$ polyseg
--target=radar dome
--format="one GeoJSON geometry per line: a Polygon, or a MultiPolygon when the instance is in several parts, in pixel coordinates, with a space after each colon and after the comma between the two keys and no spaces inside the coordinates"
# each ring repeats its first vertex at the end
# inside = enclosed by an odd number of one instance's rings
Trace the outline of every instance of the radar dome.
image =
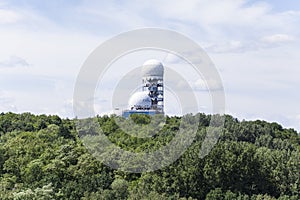
{"type": "Polygon", "coordinates": [[[155,76],[162,77],[163,77],[164,69],[163,65],[160,61],[153,59],[147,61],[143,64],[142,69],[143,77],[155,76]]]}
{"type": "Polygon", "coordinates": [[[149,96],[147,91],[142,91],[144,92],[137,92],[132,95],[129,100],[128,104],[130,109],[150,109],[151,107],[151,100],[150,96],[149,96]]]}

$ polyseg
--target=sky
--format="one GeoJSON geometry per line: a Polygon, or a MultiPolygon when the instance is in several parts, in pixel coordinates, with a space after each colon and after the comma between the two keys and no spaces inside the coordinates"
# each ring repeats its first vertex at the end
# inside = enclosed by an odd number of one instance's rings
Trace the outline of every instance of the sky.
{"type": "MultiPolygon", "coordinates": [[[[240,119],[252,120],[259,119],[277,122],[288,128],[293,128],[300,131],[300,94],[299,90],[300,82],[300,4],[298,0],[268,0],[264,1],[252,0],[193,0],[183,1],[177,0],[155,1],[110,1],[76,0],[72,1],[62,0],[45,1],[33,0],[0,0],[0,112],[31,112],[37,114],[57,114],[63,117],[74,117],[72,106],[75,82],[81,67],[92,51],[103,42],[122,32],[145,27],[154,27],[173,30],[185,35],[199,44],[206,52],[215,65],[222,79],[226,97],[226,112],[240,119]]],[[[141,62],[151,57],[162,60],[166,63],[171,65],[172,56],[161,52],[154,52],[148,51],[129,55],[114,64],[118,75],[108,77],[98,89],[95,99],[99,113],[105,113],[112,100],[112,92],[123,75],[133,70],[132,66],[138,66],[137,61],[141,62]],[[120,65],[128,65],[127,71],[117,70],[120,65]],[[140,58],[132,65],[135,56],[140,58]]],[[[200,111],[209,112],[209,95],[202,89],[203,85],[200,79],[187,76],[188,80],[200,98],[200,111]]],[[[179,112],[175,103],[165,109],[172,113],[179,112]]],[[[184,66],[184,62],[177,62],[178,70],[184,66]]],[[[169,90],[169,101],[175,101],[169,90]]]]}

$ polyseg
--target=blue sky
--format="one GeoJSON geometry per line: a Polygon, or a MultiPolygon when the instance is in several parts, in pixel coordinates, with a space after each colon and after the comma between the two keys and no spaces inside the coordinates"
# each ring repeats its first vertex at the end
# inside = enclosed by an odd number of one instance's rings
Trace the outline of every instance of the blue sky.
{"type": "MultiPolygon", "coordinates": [[[[271,0],[267,1],[247,0],[198,0],[182,1],[178,0],[154,1],[86,1],[82,0],[66,1],[0,0],[0,111],[29,112],[37,113],[56,114],[66,117],[73,117],[72,102],[74,85],[81,66],[90,53],[100,44],[107,39],[124,31],[146,27],[155,27],[171,29],[186,35],[203,47],[218,69],[222,78],[226,94],[226,111],[231,114],[241,119],[264,119],[270,121],[276,121],[287,127],[293,127],[300,131],[300,95],[299,91],[300,81],[299,77],[300,71],[300,4],[298,0],[271,0]]],[[[99,112],[108,112],[101,103],[111,101],[107,99],[99,99],[99,112]]],[[[201,87],[201,80],[190,80],[191,84],[195,87],[201,87]]],[[[156,54],[158,58],[165,58],[165,55],[156,54]]],[[[109,93],[109,86],[104,85],[109,93]]],[[[129,60],[123,63],[131,64],[129,60]]]]}

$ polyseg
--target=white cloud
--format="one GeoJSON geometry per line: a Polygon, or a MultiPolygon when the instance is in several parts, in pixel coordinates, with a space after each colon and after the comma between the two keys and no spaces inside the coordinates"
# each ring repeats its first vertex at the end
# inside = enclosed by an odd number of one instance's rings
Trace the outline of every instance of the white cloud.
{"type": "Polygon", "coordinates": [[[18,13],[12,10],[2,9],[0,7],[0,24],[8,24],[15,23],[22,19],[22,16],[18,13]]]}
{"type": "Polygon", "coordinates": [[[240,41],[236,40],[233,40],[231,41],[208,45],[208,46],[204,48],[209,52],[216,53],[241,53],[246,51],[258,49],[255,43],[244,43],[240,41]]]}
{"type": "Polygon", "coordinates": [[[178,18],[189,21],[193,21],[197,23],[206,25],[229,24],[236,24],[244,25],[245,22],[251,23],[259,18],[270,10],[270,5],[263,3],[258,3],[251,5],[246,6],[247,1],[243,0],[226,0],[222,1],[214,0],[196,0],[185,2],[179,0],[175,1],[164,1],[159,4],[158,8],[161,12],[160,13],[167,17],[178,18]],[[169,8],[172,3],[172,9],[169,8]]]}
{"type": "Polygon", "coordinates": [[[194,90],[201,91],[210,91],[219,90],[223,88],[221,83],[213,79],[205,80],[200,78],[200,79],[197,80],[191,84],[194,90]]]}
{"type": "Polygon", "coordinates": [[[208,45],[204,48],[209,52],[214,53],[243,53],[251,51],[257,51],[262,49],[278,47],[283,45],[287,45],[291,42],[296,41],[296,38],[290,35],[284,34],[276,34],[272,35],[266,36],[256,40],[252,40],[244,41],[234,40],[223,42],[208,45]]]}
{"type": "MultiPolygon", "coordinates": [[[[0,5],[0,41],[1,89],[9,90],[8,94],[2,95],[2,102],[5,102],[6,109],[0,103],[0,109],[15,110],[9,106],[16,105],[20,112],[27,111],[38,113],[58,113],[63,116],[72,116],[72,107],[69,101],[64,100],[72,98],[75,80],[82,64],[89,54],[94,49],[106,39],[120,32],[134,28],[152,26],[172,29],[180,32],[196,41],[202,46],[206,46],[209,54],[220,71],[228,99],[229,110],[244,118],[251,118],[263,117],[272,120],[271,116],[280,113],[284,116],[294,116],[288,121],[295,121],[295,111],[299,110],[299,95],[296,91],[299,84],[299,64],[300,12],[296,10],[275,11],[273,2],[265,3],[243,0],[191,0],[187,2],[177,0],[155,1],[148,2],[129,1],[123,2],[83,1],[76,4],[66,3],[66,10],[54,12],[45,7],[35,11],[33,6],[22,7],[18,5],[4,6],[0,5]],[[31,67],[9,67],[22,65],[31,67]],[[10,58],[11,55],[17,55],[17,58],[10,58]],[[19,81],[20,77],[28,77],[19,81]],[[36,81],[29,81],[32,77],[36,81]]],[[[190,84],[199,94],[207,93],[207,82],[199,78],[192,77],[193,73],[187,70],[188,65],[182,62],[175,56],[162,57],[168,67],[174,67],[190,84]]],[[[95,107],[101,112],[105,112],[110,103],[103,104],[97,98],[95,107]]],[[[209,107],[209,98],[205,99],[201,96],[199,104],[209,107]]],[[[212,80],[208,80],[214,89],[220,87],[212,80]]],[[[131,60],[122,66],[135,65],[131,60]]],[[[280,115],[281,123],[289,124],[280,115]]],[[[114,72],[124,71],[116,69],[114,72]]],[[[108,90],[107,85],[102,86],[108,90]]]]}
{"type": "Polygon", "coordinates": [[[0,112],[6,112],[10,111],[13,112],[17,112],[17,108],[14,104],[14,98],[9,95],[8,92],[2,91],[0,91],[0,112]]]}
{"type": "Polygon", "coordinates": [[[182,59],[181,59],[177,56],[173,54],[169,53],[167,53],[162,62],[163,62],[164,65],[166,62],[167,66],[169,64],[174,64],[181,63],[182,61],[182,59]]]}
{"type": "Polygon", "coordinates": [[[63,117],[74,117],[73,108],[73,99],[68,99],[64,101],[63,100],[63,104],[61,108],[57,113],[59,115],[63,117]]]}
{"type": "Polygon", "coordinates": [[[2,61],[0,61],[0,68],[3,67],[27,67],[29,66],[28,62],[24,59],[20,57],[16,56],[11,56],[7,59],[2,61]]]}
{"type": "Polygon", "coordinates": [[[128,29],[132,29],[138,27],[142,27],[149,22],[147,19],[142,17],[144,13],[144,8],[145,1],[142,5],[140,2],[119,2],[115,3],[100,1],[84,1],[76,6],[73,11],[77,14],[73,17],[75,19],[94,26],[97,31],[99,27],[103,35],[108,32],[120,33],[118,32],[123,31],[128,31],[128,29]],[[105,29],[101,28],[105,26],[105,29]]]}
{"type": "Polygon", "coordinates": [[[245,0],[226,0],[222,1],[216,0],[192,0],[188,2],[177,0],[162,1],[155,1],[151,3],[141,4],[133,6],[137,2],[126,3],[121,5],[134,13],[139,13],[145,10],[150,14],[144,16],[144,23],[151,24],[151,20],[148,16],[153,17],[152,22],[155,21],[155,25],[172,28],[187,34],[197,41],[205,45],[210,52],[215,53],[235,53],[253,51],[257,51],[264,48],[276,47],[294,39],[294,35],[296,36],[300,34],[299,26],[300,18],[300,11],[289,11],[275,12],[271,3],[259,2],[253,2],[245,0]]]}
{"type": "Polygon", "coordinates": [[[227,39],[248,39],[252,37],[260,37],[262,32],[268,33],[274,31],[280,31],[295,29],[295,18],[299,17],[297,12],[290,12],[274,13],[271,5],[263,2],[250,2],[246,0],[226,0],[222,1],[216,0],[191,0],[187,2],[178,0],[169,0],[163,1],[153,0],[155,1],[141,3],[137,1],[122,2],[114,3],[98,3],[94,1],[87,3],[80,4],[77,8],[76,12],[83,14],[85,22],[97,25],[106,25],[106,29],[116,30],[116,26],[120,30],[131,28],[150,26],[167,27],[198,37],[196,39],[204,42],[208,39],[214,41],[218,39],[222,40],[227,39]]]}
{"type": "Polygon", "coordinates": [[[267,43],[275,44],[289,42],[294,41],[295,39],[294,37],[286,34],[275,34],[273,35],[267,36],[262,38],[261,41],[267,43]]]}
{"type": "Polygon", "coordinates": [[[246,28],[256,26],[260,24],[268,16],[271,8],[268,4],[264,3],[257,3],[250,5],[246,5],[249,1],[241,0],[226,0],[222,1],[216,0],[201,0],[203,1],[196,0],[185,2],[179,0],[175,1],[166,1],[154,3],[153,5],[160,4],[157,7],[159,14],[165,18],[172,19],[177,19],[183,22],[181,23],[192,22],[203,27],[208,31],[213,32],[219,28],[216,26],[221,26],[222,29],[228,29],[237,27],[237,26],[246,28]],[[172,9],[170,9],[170,5],[172,5],[172,9]]]}

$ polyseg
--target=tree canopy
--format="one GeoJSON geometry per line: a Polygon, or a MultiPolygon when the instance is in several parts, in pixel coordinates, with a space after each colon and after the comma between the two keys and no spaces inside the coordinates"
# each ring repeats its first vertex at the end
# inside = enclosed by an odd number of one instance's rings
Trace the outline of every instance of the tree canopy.
{"type": "MultiPolygon", "coordinates": [[[[190,120],[199,120],[198,129],[193,143],[173,164],[152,172],[134,173],[125,172],[110,168],[94,157],[87,149],[80,138],[75,124],[77,119],[63,119],[55,115],[35,115],[28,113],[19,114],[11,113],[0,113],[0,199],[75,199],[89,200],[98,199],[226,199],[243,199],[255,200],[266,199],[275,200],[300,199],[300,135],[295,130],[283,128],[280,124],[258,120],[254,121],[241,121],[228,115],[225,116],[225,125],[222,129],[222,133],[217,143],[208,155],[202,158],[198,155],[212,116],[200,113],[192,116],[190,120]]],[[[136,152],[153,151],[169,143],[174,137],[181,125],[181,117],[167,117],[164,124],[160,124],[161,116],[153,117],[142,115],[132,115],[131,120],[113,116],[97,116],[96,120],[103,132],[111,142],[128,151],[136,152]],[[153,122],[159,127],[153,130],[146,129],[146,125],[153,122]],[[118,126],[121,122],[123,129],[118,126]],[[138,137],[146,135],[150,137],[138,137]],[[131,129],[132,133],[128,133],[131,129]]]]}

